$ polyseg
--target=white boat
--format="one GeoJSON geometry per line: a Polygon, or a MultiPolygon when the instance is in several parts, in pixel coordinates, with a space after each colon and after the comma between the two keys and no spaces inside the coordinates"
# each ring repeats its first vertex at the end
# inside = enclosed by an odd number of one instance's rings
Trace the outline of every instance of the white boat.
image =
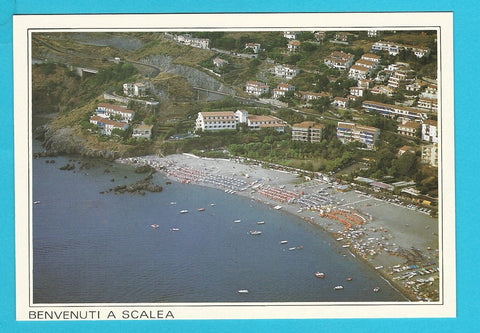
{"type": "Polygon", "coordinates": [[[155,229],[159,227],[159,225],[157,224],[151,224],[151,227],[155,229]]]}
{"type": "Polygon", "coordinates": [[[282,207],[283,206],[277,205],[273,208],[276,210],[280,210],[282,207]]]}
{"type": "Polygon", "coordinates": [[[239,223],[242,221],[239,219],[235,220],[234,219],[234,223],[239,223]]]}
{"type": "Polygon", "coordinates": [[[260,225],[265,224],[265,222],[263,221],[258,221],[257,224],[260,225]]]}
{"type": "Polygon", "coordinates": [[[38,201],[34,201],[33,204],[35,205],[40,204],[40,201],[36,200],[38,201]]]}
{"type": "Polygon", "coordinates": [[[343,288],[343,286],[339,285],[337,286],[336,287],[335,285],[334,290],[342,290],[343,288]]]}
{"type": "Polygon", "coordinates": [[[171,205],[176,205],[176,202],[172,202],[174,201],[170,202],[171,205]]]}
{"type": "Polygon", "coordinates": [[[347,248],[351,245],[348,244],[346,244],[341,246],[344,248],[347,248]]]}
{"type": "Polygon", "coordinates": [[[205,208],[201,207],[203,208],[198,208],[197,211],[200,212],[205,211],[205,208]]]}
{"type": "Polygon", "coordinates": [[[384,268],[384,266],[376,266],[375,269],[378,270],[384,268]]]}
{"type": "Polygon", "coordinates": [[[261,235],[262,232],[260,231],[255,230],[252,230],[248,232],[250,233],[248,234],[253,235],[261,235]]]}
{"type": "Polygon", "coordinates": [[[314,273],[317,278],[324,278],[325,276],[326,275],[322,272],[318,272],[318,271],[314,273]]]}
{"type": "Polygon", "coordinates": [[[245,294],[249,292],[247,289],[242,289],[237,291],[239,292],[237,293],[245,294]]]}
{"type": "Polygon", "coordinates": [[[376,287],[372,290],[375,292],[379,292],[380,290],[380,288],[378,287],[376,287]]]}
{"type": "Polygon", "coordinates": [[[188,210],[181,210],[180,212],[181,214],[188,213],[188,210]]]}
{"type": "Polygon", "coordinates": [[[342,237],[336,239],[337,241],[341,241],[345,239],[342,237]]]}
{"type": "Polygon", "coordinates": [[[181,229],[177,228],[171,228],[171,231],[178,231],[181,229]]]}
{"type": "Polygon", "coordinates": [[[280,241],[280,244],[286,244],[289,242],[287,240],[284,240],[280,241]]]}
{"type": "Polygon", "coordinates": [[[210,206],[216,206],[216,204],[215,203],[211,203],[210,206]]]}
{"type": "Polygon", "coordinates": [[[289,251],[292,251],[296,249],[296,247],[291,247],[290,246],[289,251]]]}

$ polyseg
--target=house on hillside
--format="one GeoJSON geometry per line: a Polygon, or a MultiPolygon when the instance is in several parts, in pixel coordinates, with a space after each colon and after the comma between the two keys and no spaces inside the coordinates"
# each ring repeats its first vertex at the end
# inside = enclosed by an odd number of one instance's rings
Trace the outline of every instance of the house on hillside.
{"type": "Polygon", "coordinates": [[[277,99],[277,98],[284,97],[287,92],[294,92],[295,90],[295,86],[289,84],[281,83],[274,89],[273,90],[273,97],[277,99]]]}
{"type": "Polygon", "coordinates": [[[121,122],[102,117],[101,116],[93,115],[95,116],[91,116],[89,122],[97,126],[100,130],[102,134],[111,135],[113,130],[115,129],[126,130],[129,126],[129,124],[125,122],[121,122]]]}
{"type": "Polygon", "coordinates": [[[340,70],[344,70],[348,68],[353,64],[354,60],[354,55],[349,53],[345,53],[342,51],[333,51],[329,56],[324,59],[324,63],[327,67],[331,68],[335,68],[340,70]]]}
{"type": "Polygon", "coordinates": [[[416,137],[417,133],[418,132],[421,125],[420,123],[413,121],[407,121],[404,123],[399,124],[397,130],[398,134],[409,137],[413,138],[416,137]]]}
{"type": "Polygon", "coordinates": [[[422,140],[425,141],[434,143],[438,143],[438,131],[437,127],[438,125],[437,121],[432,120],[428,119],[429,120],[424,121],[422,125],[422,140]]]}
{"type": "Polygon", "coordinates": [[[236,129],[237,123],[235,113],[231,111],[222,111],[218,112],[199,112],[197,116],[195,130],[201,130],[205,131],[210,130],[216,131],[214,130],[236,129]]]}
{"type": "Polygon", "coordinates": [[[246,93],[252,95],[259,96],[265,93],[269,93],[269,86],[264,83],[256,81],[248,81],[246,84],[245,89],[246,93]]]}
{"type": "Polygon", "coordinates": [[[300,69],[294,66],[288,65],[279,65],[281,64],[274,66],[274,70],[275,76],[283,78],[289,80],[291,79],[300,73],[300,69]]]}
{"type": "Polygon", "coordinates": [[[342,143],[346,143],[354,141],[362,143],[366,145],[368,149],[373,149],[376,141],[377,141],[380,134],[380,129],[373,127],[366,126],[353,123],[345,122],[338,122],[337,129],[337,137],[342,143]]]}
{"type": "Polygon", "coordinates": [[[150,139],[151,138],[153,125],[139,124],[135,126],[134,126],[133,130],[132,137],[137,139],[140,138],[150,139]]]}
{"type": "Polygon", "coordinates": [[[321,142],[325,126],[323,124],[315,123],[311,121],[305,121],[305,122],[294,124],[292,127],[292,141],[298,141],[309,142],[314,143],[321,142]]]}
{"type": "Polygon", "coordinates": [[[252,49],[255,54],[259,54],[258,53],[261,49],[261,44],[257,43],[249,43],[245,44],[245,49],[252,49]]]}
{"type": "Polygon", "coordinates": [[[299,51],[301,43],[300,41],[294,40],[290,40],[287,46],[288,51],[291,52],[295,52],[299,51]]]}

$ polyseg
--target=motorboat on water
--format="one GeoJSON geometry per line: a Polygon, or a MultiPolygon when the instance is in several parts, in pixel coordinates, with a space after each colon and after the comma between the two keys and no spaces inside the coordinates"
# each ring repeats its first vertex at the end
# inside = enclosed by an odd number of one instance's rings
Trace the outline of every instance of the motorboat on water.
{"type": "Polygon", "coordinates": [[[380,290],[380,288],[378,287],[376,287],[372,290],[375,292],[379,292],[380,290]]]}
{"type": "Polygon", "coordinates": [[[183,214],[188,213],[188,210],[181,210],[180,213],[183,214]]]}
{"type": "Polygon", "coordinates": [[[250,292],[246,289],[240,289],[242,290],[238,290],[238,293],[242,294],[246,294],[250,292]]]}
{"type": "Polygon", "coordinates": [[[178,231],[181,229],[177,228],[171,228],[171,231],[178,231]]]}
{"type": "Polygon", "coordinates": [[[253,235],[261,235],[262,232],[257,230],[252,230],[248,232],[250,233],[248,234],[253,235]]]}
{"type": "Polygon", "coordinates": [[[324,278],[325,276],[326,275],[322,272],[317,271],[317,272],[314,273],[317,278],[324,278]]]}
{"type": "Polygon", "coordinates": [[[203,208],[198,208],[197,211],[200,212],[205,211],[205,208],[201,207],[203,208]]]}
{"type": "Polygon", "coordinates": [[[170,201],[170,205],[176,205],[176,202],[172,201],[171,203],[170,201]]]}
{"type": "Polygon", "coordinates": [[[258,221],[257,223],[258,225],[262,225],[266,223],[263,221],[258,221]]]}
{"type": "Polygon", "coordinates": [[[239,219],[235,220],[234,219],[234,223],[239,223],[242,221],[239,219]]]}
{"type": "Polygon", "coordinates": [[[280,210],[282,207],[283,206],[277,205],[273,208],[276,210],[280,210]]]}
{"type": "Polygon", "coordinates": [[[159,225],[157,224],[151,224],[151,227],[154,229],[159,228],[159,225]]]}
{"type": "Polygon", "coordinates": [[[336,286],[335,285],[334,290],[340,290],[344,289],[344,287],[340,285],[336,286]]]}
{"type": "Polygon", "coordinates": [[[33,201],[34,206],[35,205],[40,204],[40,202],[38,199],[37,201],[33,201]]]}
{"type": "Polygon", "coordinates": [[[347,281],[351,281],[354,279],[351,277],[347,277],[346,281],[347,279],[347,281]]]}
{"type": "Polygon", "coordinates": [[[289,242],[286,240],[282,240],[281,239],[280,244],[286,244],[289,242]]]}
{"type": "Polygon", "coordinates": [[[290,251],[296,250],[296,247],[290,247],[289,250],[290,251]]]}

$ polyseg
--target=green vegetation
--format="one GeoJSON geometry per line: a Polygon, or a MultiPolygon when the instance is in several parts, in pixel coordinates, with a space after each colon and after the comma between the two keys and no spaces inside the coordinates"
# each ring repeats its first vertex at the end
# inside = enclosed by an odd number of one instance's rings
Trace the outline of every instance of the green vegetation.
{"type": "MultiPolygon", "coordinates": [[[[381,52],[383,66],[400,61],[407,62],[419,77],[436,78],[437,54],[434,32],[385,32],[380,38],[367,38],[365,32],[350,34],[348,46],[330,42],[336,34],[330,30],[323,41],[317,41],[311,32],[299,32],[296,38],[302,43],[298,52],[291,53],[287,51],[288,40],[279,31],[265,32],[214,32],[191,32],[192,36],[211,39],[210,45],[226,52],[219,52],[181,45],[165,37],[163,33],[91,34],[75,34],[63,33],[35,34],[32,42],[35,59],[58,59],[59,64],[49,61],[33,66],[33,115],[59,112],[58,117],[50,124],[56,128],[71,127],[74,135],[85,141],[85,145],[101,149],[111,149],[126,155],[142,154],[160,152],[164,154],[190,152],[209,157],[224,157],[232,154],[313,171],[335,172],[346,167],[353,170],[345,177],[349,180],[358,175],[379,179],[414,180],[422,192],[434,195],[437,190],[438,177],[435,169],[421,164],[419,154],[408,153],[397,155],[398,148],[407,144],[418,148],[419,137],[408,139],[397,135],[397,121],[361,111],[361,102],[366,99],[390,104],[407,101],[415,103],[419,96],[399,88],[393,96],[366,94],[350,104],[350,109],[342,110],[331,106],[332,97],[347,97],[350,87],[358,85],[356,81],[348,78],[348,72],[327,68],[322,60],[334,50],[352,53],[357,60],[371,48],[373,42],[380,39],[410,45],[431,48],[431,54],[420,59],[410,52],[403,51],[396,57],[381,52]],[[275,64],[289,64],[301,68],[301,73],[288,82],[296,87],[297,93],[288,92],[281,100],[290,107],[308,112],[303,114],[288,108],[274,109],[268,106],[258,106],[251,97],[245,102],[233,97],[207,102],[201,100],[201,94],[192,89],[190,78],[145,65],[140,62],[151,59],[191,67],[210,75],[219,84],[236,91],[238,96],[247,96],[242,90],[246,81],[255,80],[265,82],[272,88],[286,80],[274,76],[271,72],[275,64]],[[197,113],[202,111],[246,109],[250,114],[265,115],[272,114],[292,125],[306,120],[319,121],[326,126],[322,143],[291,142],[291,132],[279,133],[273,130],[250,130],[244,125],[234,131],[204,132],[195,137],[185,135],[193,131],[197,113]],[[146,76],[153,85],[152,92],[159,103],[158,107],[146,107],[140,103],[129,103],[128,107],[135,111],[135,117],[128,131],[114,130],[111,136],[101,135],[96,127],[88,122],[97,104],[103,101],[101,94],[105,91],[120,91],[123,83],[145,80],[146,76]],[[382,129],[376,150],[368,151],[359,143],[342,144],[336,137],[336,120],[346,120],[382,129]],[[141,123],[153,125],[153,140],[131,139],[132,127],[141,123]],[[61,62],[73,65],[98,69],[98,74],[81,78],[61,62]],[[107,41],[119,35],[136,42],[130,50],[128,44],[101,46],[97,41],[107,41]],[[251,54],[252,49],[245,49],[246,43],[260,43],[262,49],[256,58],[238,56],[234,53],[251,54]],[[323,92],[325,96],[307,103],[298,95],[298,91],[323,92]],[[213,65],[213,59],[218,56],[228,61],[228,65],[218,68],[213,65]],[[114,57],[122,58],[118,64],[113,62],[114,57]]],[[[271,97],[271,93],[261,97],[271,97]]]]}

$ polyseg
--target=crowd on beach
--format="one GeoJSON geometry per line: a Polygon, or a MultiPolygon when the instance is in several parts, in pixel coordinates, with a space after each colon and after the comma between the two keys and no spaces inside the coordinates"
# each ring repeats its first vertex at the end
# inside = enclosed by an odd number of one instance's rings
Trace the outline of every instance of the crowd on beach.
{"type": "Polygon", "coordinates": [[[239,166],[238,161],[230,161],[226,170],[219,165],[219,161],[212,163],[207,159],[200,159],[194,156],[184,156],[180,160],[171,157],[146,156],[120,159],[119,162],[136,166],[148,165],[163,172],[170,178],[182,183],[202,185],[224,190],[227,193],[248,196],[272,205],[277,204],[276,208],[283,207],[307,221],[317,225],[333,235],[340,246],[348,250],[351,254],[371,263],[377,271],[412,300],[425,301],[439,301],[438,284],[438,258],[427,257],[417,248],[406,249],[396,244],[390,231],[383,227],[374,227],[369,223],[373,220],[373,216],[352,207],[342,208],[338,206],[345,206],[344,199],[337,198],[332,186],[314,187],[310,191],[305,187],[299,187],[285,181],[288,177],[284,172],[283,180],[278,180],[275,185],[273,174],[267,172],[279,170],[265,170],[260,167],[248,166],[248,173],[245,165],[239,166]]]}

